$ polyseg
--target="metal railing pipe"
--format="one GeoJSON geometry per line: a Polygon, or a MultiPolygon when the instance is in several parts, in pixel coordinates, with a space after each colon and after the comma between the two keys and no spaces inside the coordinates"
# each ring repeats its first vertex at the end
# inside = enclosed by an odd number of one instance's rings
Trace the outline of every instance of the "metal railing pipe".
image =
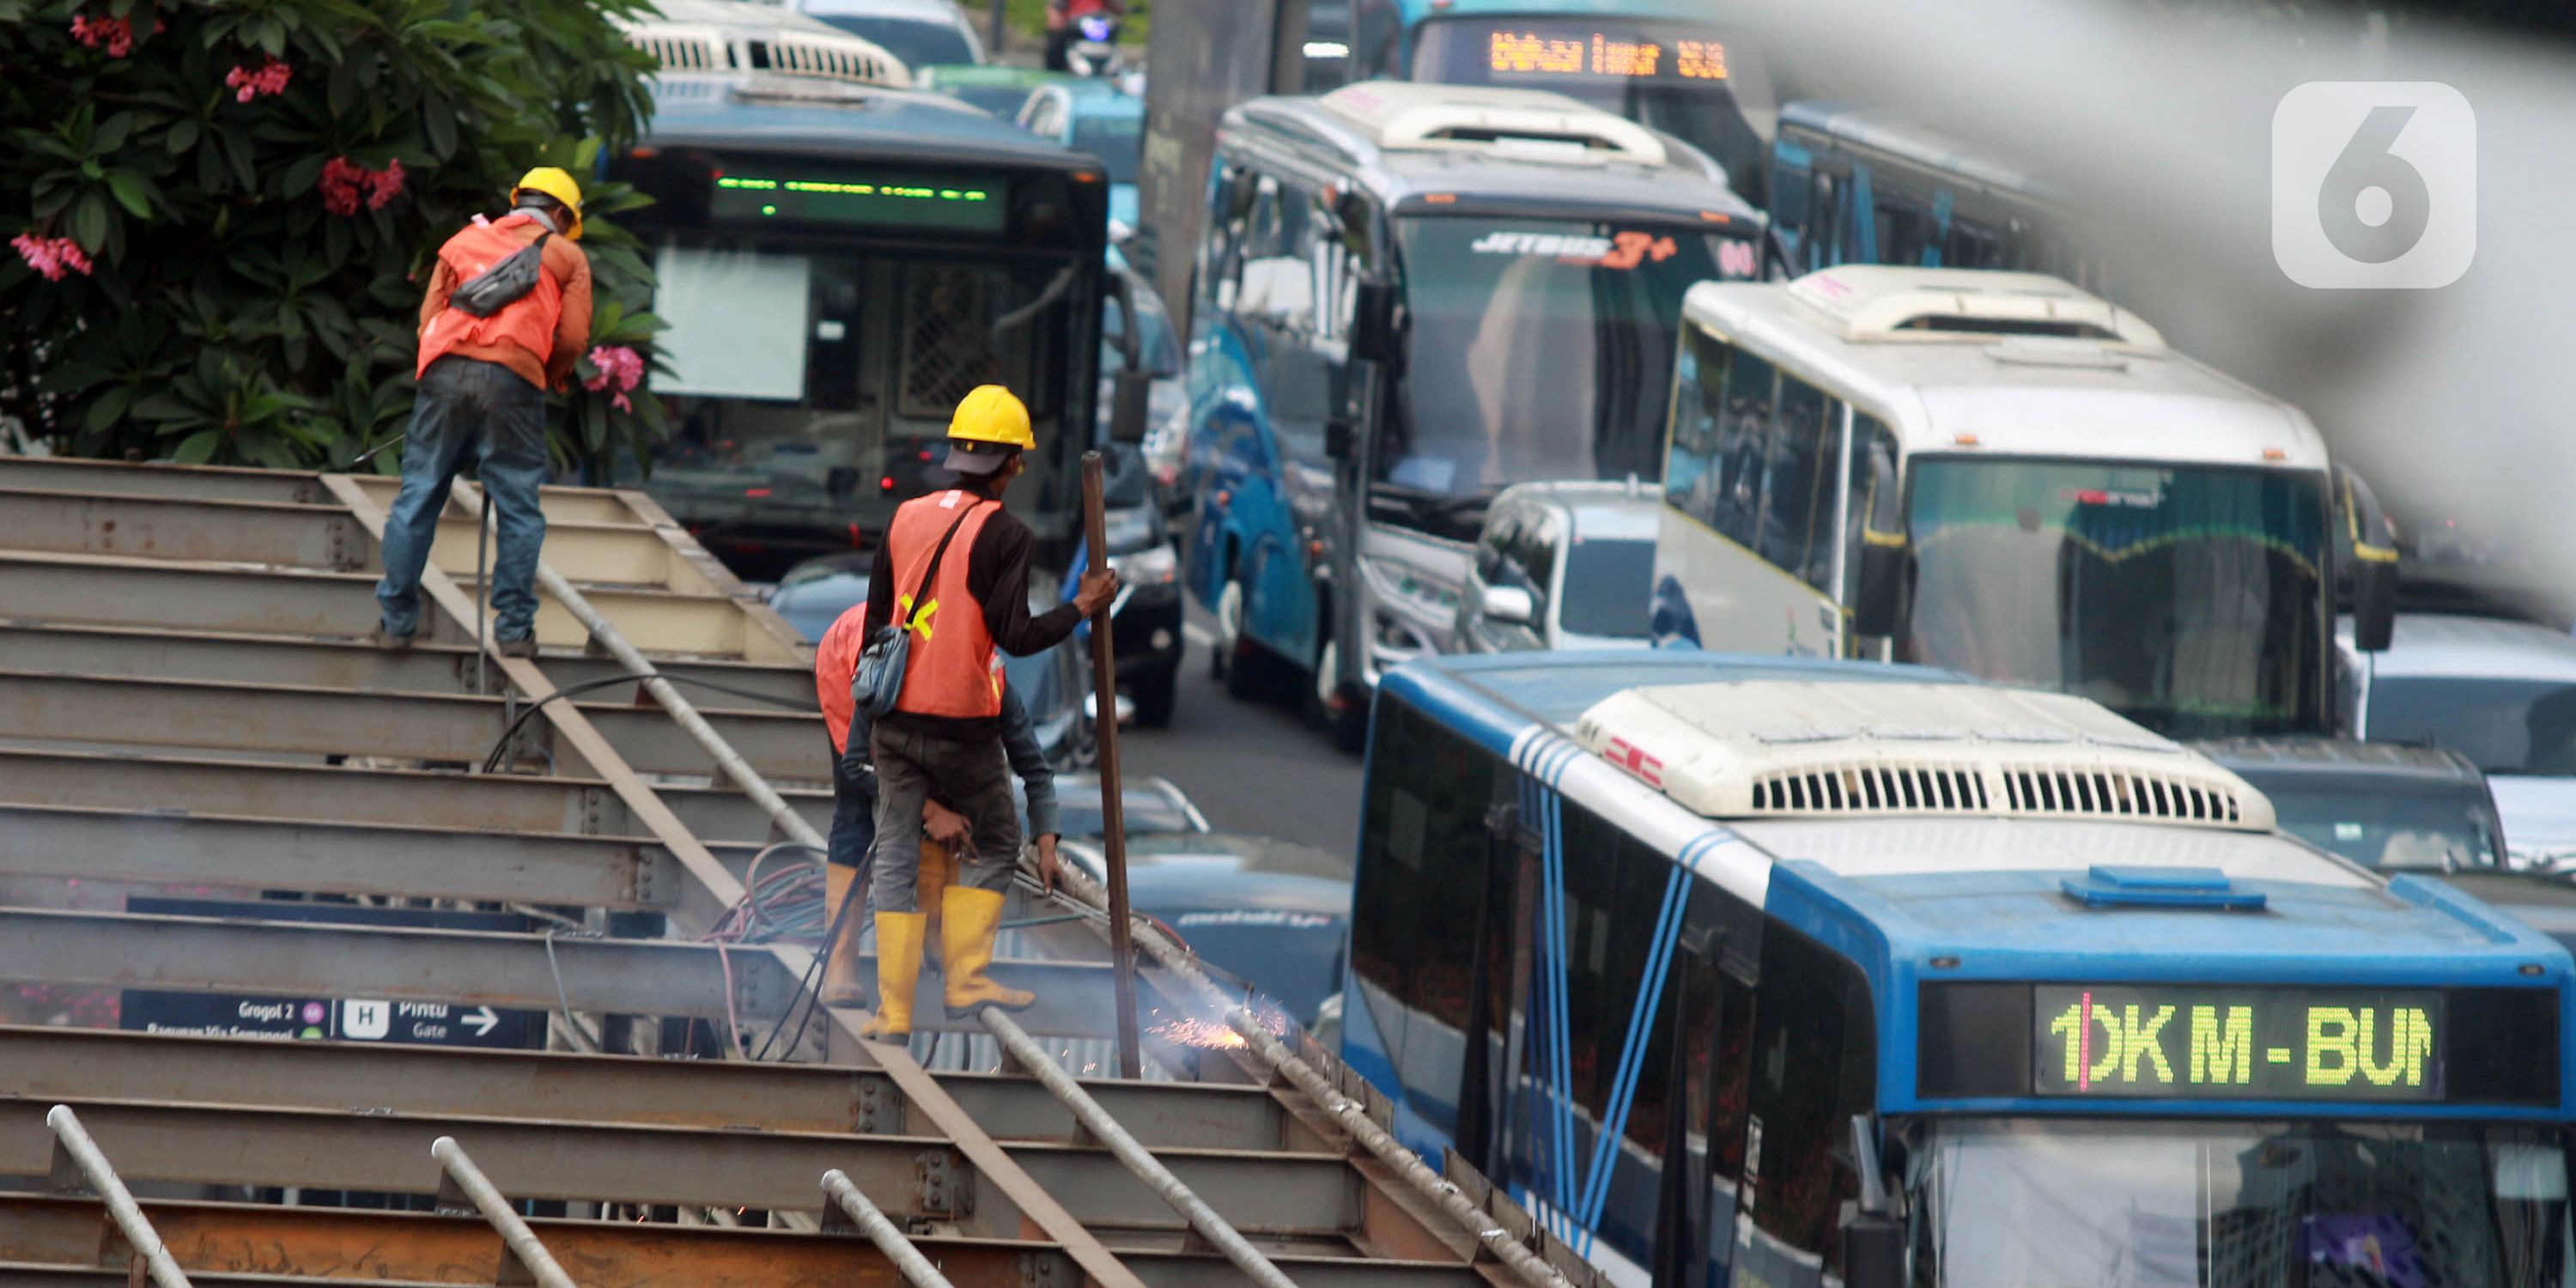
{"type": "Polygon", "coordinates": [[[432,1143],[431,1153],[458,1189],[470,1199],[540,1288],[575,1288],[574,1281],[568,1276],[505,1197],[476,1166],[462,1146],[453,1137],[441,1136],[432,1143]]]}
{"type": "Polygon", "coordinates": [[[839,1208],[897,1269],[904,1281],[918,1288],[953,1288],[948,1280],[868,1197],[838,1168],[823,1172],[820,1186],[839,1208]]]}
{"type": "MultiPolygon", "coordinates": [[[[1565,1276],[1499,1225],[1455,1184],[1431,1169],[1416,1153],[1375,1122],[1360,1103],[1345,1095],[1276,1038],[1250,1009],[1236,1002],[1202,970],[1193,954],[1161,932],[1148,918],[1135,918],[1134,941],[1173,976],[1195,987],[1207,1004],[1244,1038],[1248,1050],[1266,1066],[1288,1080],[1417,1192],[1432,1200],[1480,1245],[1527,1282],[1545,1288],[1574,1288],[1565,1276]]],[[[1076,865],[1064,864],[1061,873],[1071,894],[1095,908],[1106,908],[1105,891],[1076,865]]]]}
{"type": "Polygon", "coordinates": [[[1183,1217],[1188,1225],[1260,1288],[1296,1288],[1276,1266],[1155,1157],[1085,1091],[1042,1048],[1003,1011],[988,1007],[981,1012],[982,1021],[1018,1064],[1067,1106],[1083,1129],[1107,1148],[1116,1159],[1183,1217]]]}
{"type": "Polygon", "coordinates": [[[124,1183],[68,1105],[57,1104],[50,1109],[45,1120],[88,1184],[99,1195],[136,1256],[142,1257],[151,1281],[160,1288],[191,1288],[191,1282],[180,1268],[124,1183]]]}

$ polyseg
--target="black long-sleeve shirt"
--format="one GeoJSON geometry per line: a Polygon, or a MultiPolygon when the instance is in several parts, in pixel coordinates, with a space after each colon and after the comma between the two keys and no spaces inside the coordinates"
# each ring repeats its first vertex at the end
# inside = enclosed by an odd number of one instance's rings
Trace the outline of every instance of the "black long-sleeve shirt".
{"type": "MultiPolygon", "coordinates": [[[[999,648],[1015,656],[1030,656],[1064,641],[1078,625],[1082,616],[1070,601],[1033,616],[1029,610],[1028,579],[1035,536],[1022,520],[998,508],[983,524],[969,550],[949,549],[950,559],[965,553],[967,589],[982,606],[986,630],[999,648]]],[[[992,738],[1000,734],[999,722],[989,718],[952,718],[898,711],[884,718],[890,724],[931,734],[962,739],[992,738]]],[[[873,559],[865,625],[866,632],[893,620],[895,598],[898,593],[890,543],[880,543],[873,559]]],[[[915,587],[903,586],[902,593],[916,593],[915,587]]]]}

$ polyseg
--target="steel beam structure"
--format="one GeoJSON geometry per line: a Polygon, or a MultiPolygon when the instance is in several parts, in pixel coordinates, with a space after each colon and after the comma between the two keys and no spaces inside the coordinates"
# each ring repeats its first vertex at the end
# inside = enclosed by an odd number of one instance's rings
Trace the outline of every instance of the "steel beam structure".
{"type": "MultiPolygon", "coordinates": [[[[634,837],[646,831],[608,783],[594,779],[503,774],[471,774],[124,754],[49,752],[0,749],[0,802],[116,809],[147,802],[157,810],[238,814],[276,819],[302,818],[429,828],[466,820],[487,831],[634,837]]],[[[658,791],[693,833],[747,844],[765,841],[772,826],[767,816],[729,789],[662,787],[658,791]]],[[[826,827],[833,807],[829,792],[807,790],[784,793],[813,826],[826,827]]]]}
{"type": "Polygon", "coordinates": [[[135,914],[0,908],[0,979],[185,991],[441,1002],[551,1011],[565,1000],[575,1011],[702,1018],[722,1022],[727,1016],[727,971],[734,981],[732,1013],[748,1020],[782,1016],[798,984],[770,954],[676,942],[381,927],[135,914]]]}
{"type": "MultiPolygon", "coordinates": [[[[676,1061],[617,1056],[313,1042],[254,1043],[214,1038],[34,1027],[0,1028],[0,1059],[11,1091],[32,1098],[84,1096],[120,1100],[254,1105],[279,1108],[368,1106],[421,1115],[510,1113],[553,1121],[806,1132],[940,1136],[884,1071],[837,1066],[729,1061],[676,1061]]],[[[1210,1084],[1085,1081],[1082,1086],[1148,1145],[1323,1153],[1325,1147],[1258,1088],[1210,1084]]],[[[937,1084],[996,1139],[1069,1142],[1078,1138],[1073,1118],[1052,1095],[1025,1078],[985,1073],[936,1074],[937,1084]]]]}
{"type": "MultiPolygon", "coordinates": [[[[72,1098],[0,1097],[0,1174],[46,1174],[54,1138],[42,1119],[54,1103],[69,1104],[129,1181],[430,1193],[438,1186],[427,1143],[443,1134],[464,1143],[494,1184],[514,1197],[820,1212],[824,1200],[815,1178],[837,1166],[892,1215],[958,1220],[969,1232],[1008,1236],[1018,1232],[1019,1212],[975,1176],[952,1142],[941,1138],[568,1123],[474,1116],[251,1108],[72,1098]]],[[[1239,1229],[1280,1237],[1337,1238],[1358,1221],[1358,1180],[1339,1156],[1167,1148],[1157,1156],[1239,1229]]],[[[1072,1144],[1014,1143],[1003,1147],[1086,1225],[1144,1232],[1180,1230],[1172,1210],[1104,1148],[1072,1144]]]]}
{"type": "Polygon", "coordinates": [[[0,487],[115,494],[138,497],[158,496],[287,503],[328,504],[333,498],[318,476],[256,468],[152,466],[63,457],[0,456],[0,487]]]}
{"type": "MultiPolygon", "coordinates": [[[[178,560],[219,560],[343,570],[364,569],[373,559],[374,543],[346,510],[332,505],[156,496],[140,497],[0,487],[0,545],[14,550],[178,560]]],[[[466,531],[470,567],[472,531],[466,531]]]]}
{"type": "Polygon", "coordinates": [[[148,811],[0,804],[0,871],[21,875],[214,885],[239,890],[278,890],[566,905],[626,910],[670,907],[676,900],[680,869],[668,855],[638,839],[202,814],[165,808],[148,811]]]}
{"type": "MultiPolygon", "coordinates": [[[[332,1281],[364,1280],[490,1285],[499,1267],[499,1240],[477,1224],[451,1215],[148,1199],[142,1206],[181,1265],[195,1277],[325,1272],[332,1281]]],[[[662,1288],[680,1282],[699,1288],[829,1288],[895,1282],[880,1255],[860,1238],[776,1230],[538,1218],[529,1222],[570,1274],[587,1288],[662,1288]]],[[[124,1276],[122,1246],[102,1246],[99,1205],[94,1199],[0,1194],[0,1285],[9,1284],[15,1267],[60,1271],[64,1282],[108,1282],[106,1275],[124,1276]]],[[[1012,1288],[1076,1282],[1077,1269],[1059,1250],[1026,1240],[916,1237],[917,1245],[958,1288],[1012,1288]]],[[[1463,1264],[1281,1254],[1278,1262],[1302,1288],[1467,1288],[1487,1282],[1463,1264]]],[[[1240,1282],[1222,1260],[1206,1254],[1133,1249],[1123,1254],[1149,1285],[1194,1288],[1240,1282]]]]}
{"type": "MultiPolygon", "coordinates": [[[[392,694],[295,686],[0,671],[0,739],[57,739],[150,747],[352,756],[463,765],[480,764],[508,724],[513,700],[464,694],[392,694]]],[[[706,715],[763,774],[793,782],[829,782],[830,748],[819,715],[713,710],[706,715]]],[[[710,757],[656,709],[572,700],[631,768],[649,774],[709,776],[714,767],[710,757]]],[[[548,733],[544,721],[522,727],[541,743],[548,733]]]]}
{"type": "MultiPolygon", "coordinates": [[[[811,703],[810,649],[640,494],[548,490],[549,574],[591,606],[602,636],[630,636],[708,721],[693,737],[630,682],[545,703],[524,724],[506,775],[467,774],[533,696],[623,671],[549,595],[541,611],[539,659],[481,658],[472,646],[476,488],[458,488],[422,585],[428,632],[407,656],[360,644],[374,623],[371,565],[393,479],[0,461],[0,746],[0,843],[0,877],[80,876],[663,910],[677,934],[704,934],[740,896],[747,857],[783,824],[749,803],[764,779],[811,785],[782,806],[818,829],[829,816],[829,761],[817,716],[760,702],[811,703]]],[[[439,1183],[427,1142],[452,1135],[509,1196],[815,1213],[826,1168],[848,1173],[872,1202],[930,1235],[924,1247],[958,1282],[1083,1282],[1109,1288],[1242,1282],[1038,1086],[1014,1075],[930,1075],[902,1049],[858,1040],[859,1011],[831,1010],[814,1020],[859,1068],[772,1068],[733,1063],[0,1030],[0,1174],[40,1174],[25,1129],[53,1101],[70,1102],[128,1174],[167,1183],[428,1192],[439,1183]]],[[[698,944],[0,908],[0,978],[683,1017],[755,1027],[784,1011],[813,955],[789,943],[721,950],[698,944]]],[[[1305,1288],[1502,1282],[1438,1208],[1350,1149],[1351,1123],[1281,1087],[1097,1082],[1084,1088],[1101,1108],[1305,1288]]],[[[254,1283],[285,1270],[342,1281],[487,1282],[502,1266],[491,1230],[450,1217],[165,1206],[201,1283],[254,1283]]],[[[857,1239],[553,1221],[538,1236],[582,1283],[888,1282],[883,1259],[857,1239]]],[[[0,1197],[0,1284],[89,1283],[120,1268],[95,1214],[43,1217],[71,1233],[49,1249],[8,1243],[11,1215],[39,1213],[0,1197]]],[[[1097,1041],[1113,1008],[1100,965],[999,962],[995,976],[1039,992],[1029,1031],[1097,1041]]]]}
{"type": "MultiPolygon", "coordinates": [[[[798,991],[799,980],[771,951],[680,942],[120,913],[0,908],[0,979],[187,991],[299,996],[308,994],[550,1010],[755,1021],[782,1019],[798,991]],[[728,972],[735,1001],[726,1008],[728,972]]],[[[1019,1018],[1030,1032],[1056,1037],[1097,1038],[1107,1034],[1111,987],[1107,966],[1092,962],[999,960],[987,971],[993,980],[1038,992],[1039,1002],[1019,1018]]],[[[949,1019],[941,1008],[926,1008],[915,1028],[927,1032],[982,1032],[971,1018],[949,1019]]],[[[934,966],[926,965],[920,986],[926,998],[942,986],[934,966]]],[[[859,957],[862,978],[873,978],[874,957],[859,957]]]]}

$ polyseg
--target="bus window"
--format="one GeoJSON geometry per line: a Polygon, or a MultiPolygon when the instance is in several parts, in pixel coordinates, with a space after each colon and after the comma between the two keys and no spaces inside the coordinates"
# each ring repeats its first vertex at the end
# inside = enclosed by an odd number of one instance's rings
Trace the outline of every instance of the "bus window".
{"type": "Polygon", "coordinates": [[[1837,598],[1844,605],[1856,605],[1860,597],[1861,553],[1865,543],[1865,531],[1871,528],[1894,535],[1903,531],[1899,501],[1898,450],[1892,431],[1881,421],[1868,413],[1854,411],[1848,485],[1850,498],[1843,537],[1845,556],[1844,581],[1837,598]]]}
{"type": "Polygon", "coordinates": [[[1666,503],[1714,529],[1717,525],[1718,493],[1721,477],[1717,455],[1728,347],[1695,327],[1686,327],[1678,351],[1673,395],[1668,418],[1670,430],[1664,480],[1666,503]]]}
{"type": "Polygon", "coordinates": [[[1989,225],[1954,215],[1942,251],[1942,263],[1949,267],[1979,269],[2009,269],[2001,234],[1989,225]]]}
{"type": "Polygon", "coordinates": [[[1725,372],[1725,395],[1717,447],[1718,478],[1713,528],[1747,550],[1756,549],[1763,468],[1774,408],[1776,371],[1768,361],[1739,349],[1730,353],[1725,372]]]}
{"type": "Polygon", "coordinates": [[[1840,404],[1804,381],[1784,374],[1779,380],[1778,411],[1770,440],[1764,446],[1763,512],[1758,550],[1767,561],[1820,589],[1829,589],[1833,551],[1833,470],[1827,462],[1837,454],[1840,404]]]}
{"type": "Polygon", "coordinates": [[[1739,1250],[1740,1268],[1779,1288],[1817,1288],[1825,1276],[1839,1277],[1842,1249],[1833,1234],[1841,1204],[1856,1198],[1856,1177],[1846,1156],[1850,1116],[1870,1111],[1873,1103],[1876,1036],[1869,987],[1852,962],[1777,922],[1765,930],[1753,1038],[1753,1066],[1745,1170],[1753,1223],[1763,1235],[1739,1250]]]}
{"type": "Polygon", "coordinates": [[[1928,210],[1908,199],[1894,195],[1889,185],[1882,182],[1879,186],[1873,211],[1876,223],[1877,262],[1894,265],[1942,266],[1940,255],[1943,243],[1939,224],[1928,210]]]}
{"type": "MultiPolygon", "coordinates": [[[[1399,703],[1386,701],[1377,708],[1372,786],[1366,797],[1353,914],[1352,971],[1371,992],[1368,1004],[1381,1026],[1437,1026],[1390,1042],[1388,1052],[1408,1087],[1454,1090],[1463,1053],[1457,1039],[1467,1019],[1489,844],[1486,816],[1509,772],[1502,762],[1399,703]]],[[[1454,1105],[1419,1099],[1413,1107],[1445,1132],[1453,1128],[1454,1105]]]]}

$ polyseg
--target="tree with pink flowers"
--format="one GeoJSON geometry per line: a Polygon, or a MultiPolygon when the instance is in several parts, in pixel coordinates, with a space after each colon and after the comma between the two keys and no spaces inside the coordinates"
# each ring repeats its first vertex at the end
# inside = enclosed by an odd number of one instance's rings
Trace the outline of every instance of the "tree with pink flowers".
{"type": "MultiPolygon", "coordinates": [[[[650,60],[629,47],[612,19],[649,10],[648,0],[0,0],[0,304],[0,410],[61,449],[85,454],[290,467],[337,466],[398,436],[410,415],[415,312],[437,245],[477,213],[499,213],[518,173],[549,163],[589,176],[602,149],[628,147],[642,132],[650,60]]],[[[584,247],[594,270],[596,347],[556,412],[555,453],[564,465],[590,465],[659,436],[663,411],[641,384],[653,333],[650,267],[615,218],[643,201],[621,184],[586,184],[584,247]]],[[[375,456],[374,468],[395,469],[399,449],[375,456]]]]}

